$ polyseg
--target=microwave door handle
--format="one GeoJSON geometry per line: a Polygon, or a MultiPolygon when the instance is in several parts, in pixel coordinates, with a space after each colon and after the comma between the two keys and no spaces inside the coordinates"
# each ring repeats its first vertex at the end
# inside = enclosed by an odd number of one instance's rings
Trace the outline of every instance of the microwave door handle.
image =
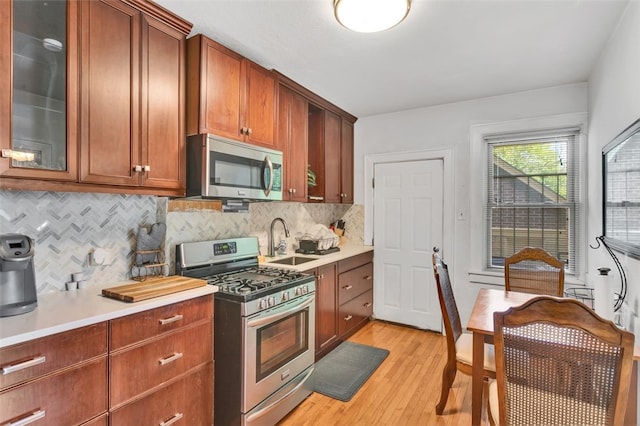
{"type": "Polygon", "coordinates": [[[274,180],[273,171],[274,171],[273,164],[269,157],[265,155],[265,159],[264,162],[268,168],[269,170],[269,182],[265,189],[264,190],[265,195],[269,195],[272,189],[273,185],[273,178],[274,180]]]}

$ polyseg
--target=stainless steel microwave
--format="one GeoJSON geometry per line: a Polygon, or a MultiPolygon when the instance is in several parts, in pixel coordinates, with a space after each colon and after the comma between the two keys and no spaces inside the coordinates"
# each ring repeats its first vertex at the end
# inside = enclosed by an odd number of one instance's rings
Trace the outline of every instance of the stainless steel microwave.
{"type": "Polygon", "coordinates": [[[187,197],[196,196],[227,199],[275,200],[282,200],[282,169],[283,155],[281,151],[266,148],[235,141],[209,134],[192,136],[187,139],[187,197]]]}

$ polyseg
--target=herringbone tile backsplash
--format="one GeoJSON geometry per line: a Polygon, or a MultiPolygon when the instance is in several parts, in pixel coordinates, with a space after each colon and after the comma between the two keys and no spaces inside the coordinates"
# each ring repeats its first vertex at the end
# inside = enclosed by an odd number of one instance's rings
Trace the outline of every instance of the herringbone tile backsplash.
{"type": "Polygon", "coordinates": [[[15,233],[28,235],[35,240],[35,264],[38,293],[65,289],[65,281],[71,281],[70,273],[84,271],[89,284],[119,281],[126,279],[131,265],[131,258],[138,226],[156,222],[156,198],[151,196],[121,195],[80,193],[13,191],[0,191],[0,233],[15,233]],[[100,266],[89,266],[89,253],[96,248],[106,249],[108,256],[107,262],[100,266]]]}
{"type": "MultiPolygon", "coordinates": [[[[117,282],[129,279],[139,226],[162,222],[166,223],[167,229],[164,247],[167,253],[167,273],[174,273],[175,247],[178,243],[241,236],[255,236],[259,238],[262,250],[266,250],[268,229],[273,218],[282,216],[287,222],[292,233],[288,241],[290,251],[297,247],[295,237],[303,234],[306,228],[316,223],[328,224],[342,218],[347,222],[346,235],[352,243],[363,244],[363,206],[291,203],[285,202],[252,203],[248,213],[223,213],[216,211],[167,212],[167,199],[150,196],[48,192],[14,191],[0,190],[0,234],[15,233],[28,235],[36,241],[35,262],[38,293],[63,290],[72,272],[84,272],[89,285],[117,282]],[[97,266],[90,264],[89,255],[96,248],[103,248],[109,254],[105,264],[97,266]]],[[[276,240],[284,236],[281,226],[276,226],[276,240]]]]}

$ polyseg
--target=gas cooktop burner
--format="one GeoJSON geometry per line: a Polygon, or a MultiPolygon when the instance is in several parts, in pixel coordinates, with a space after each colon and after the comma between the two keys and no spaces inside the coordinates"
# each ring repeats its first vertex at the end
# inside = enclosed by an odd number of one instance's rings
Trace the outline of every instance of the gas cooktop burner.
{"type": "Polygon", "coordinates": [[[270,288],[297,282],[309,275],[292,270],[256,266],[254,267],[249,267],[224,273],[203,277],[209,284],[218,286],[218,292],[230,295],[235,295],[245,298],[268,291],[276,291],[270,288]]]}

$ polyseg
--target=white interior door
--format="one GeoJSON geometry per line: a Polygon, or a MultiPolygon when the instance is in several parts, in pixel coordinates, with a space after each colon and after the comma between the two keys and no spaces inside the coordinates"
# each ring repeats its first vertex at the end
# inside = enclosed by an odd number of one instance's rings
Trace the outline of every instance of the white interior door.
{"type": "Polygon", "coordinates": [[[441,332],[442,321],[432,268],[431,255],[433,246],[441,246],[443,238],[443,161],[439,159],[374,164],[374,250],[375,255],[374,310],[376,318],[441,332]]]}

